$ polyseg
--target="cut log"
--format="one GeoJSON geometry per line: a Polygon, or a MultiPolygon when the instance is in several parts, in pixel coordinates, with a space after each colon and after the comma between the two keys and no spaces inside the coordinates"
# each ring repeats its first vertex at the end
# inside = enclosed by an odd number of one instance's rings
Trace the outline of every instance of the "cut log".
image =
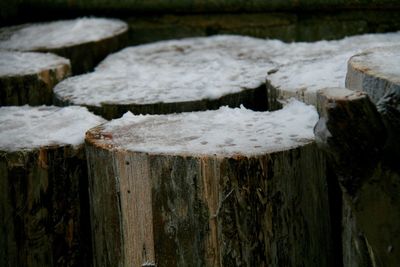
{"type": "Polygon", "coordinates": [[[400,45],[371,49],[352,57],[348,63],[348,70],[346,78],[346,85],[349,89],[356,90],[360,90],[366,92],[377,106],[378,111],[382,115],[383,121],[388,131],[388,139],[385,148],[385,160],[390,163],[392,168],[397,168],[400,172],[400,165],[398,161],[400,157],[400,144],[399,140],[400,132],[400,69],[399,65],[400,51],[400,45]]]}
{"type": "Polygon", "coordinates": [[[256,112],[244,109],[233,109],[225,107],[218,110],[168,115],[155,115],[137,116],[127,113],[121,118],[90,130],[86,136],[86,149],[88,158],[95,266],[328,266],[332,263],[330,232],[330,223],[325,174],[325,160],[313,142],[314,138],[312,129],[318,117],[314,108],[294,100],[282,110],[274,112],[256,112]]]}
{"type": "MultiPolygon", "coordinates": [[[[267,85],[268,91],[268,95],[275,95],[278,100],[294,97],[308,103],[315,105],[317,104],[317,91],[326,88],[339,86],[344,88],[344,83],[346,75],[346,61],[353,55],[366,49],[378,46],[389,46],[400,42],[400,33],[394,33],[392,34],[374,34],[355,36],[336,41],[323,41],[312,43],[295,43],[283,45],[281,49],[281,55],[273,58],[279,65],[274,70],[269,73],[267,85]]],[[[269,100],[276,102],[273,98],[269,100]]]]}
{"type": "Polygon", "coordinates": [[[359,92],[343,89],[328,89],[320,92],[318,99],[322,115],[315,129],[316,140],[327,151],[332,163],[336,166],[338,177],[344,193],[343,208],[343,244],[344,266],[395,266],[400,260],[400,253],[395,249],[400,247],[400,227],[398,223],[400,219],[400,178],[399,171],[386,161],[386,145],[391,129],[384,126],[384,117],[378,111],[365,92],[359,92]]]}
{"type": "Polygon", "coordinates": [[[265,47],[265,40],[235,36],[218,36],[207,38],[198,38],[164,42],[128,48],[110,56],[100,63],[95,72],[71,78],[58,85],[55,91],[58,105],[83,105],[106,118],[116,118],[121,116],[129,110],[135,114],[160,114],[217,109],[225,104],[235,108],[242,104],[249,108],[257,110],[267,110],[266,92],[264,84],[267,70],[274,66],[269,59],[268,51],[270,47],[265,47]]]}
{"type": "Polygon", "coordinates": [[[70,64],[69,60],[55,55],[49,54],[21,52],[14,52],[0,51],[0,106],[11,105],[23,105],[27,104],[32,105],[51,105],[53,98],[53,87],[60,81],[70,75],[70,64]]]}
{"type": "Polygon", "coordinates": [[[89,18],[81,18],[73,20],[57,21],[53,22],[21,25],[2,28],[0,30],[0,49],[23,51],[50,52],[66,58],[70,59],[73,73],[78,74],[90,71],[107,55],[123,47],[127,33],[128,28],[127,24],[119,20],[113,19],[89,18]]]}
{"type": "Polygon", "coordinates": [[[346,80],[346,87],[353,90],[365,91],[371,98],[374,103],[377,103],[387,94],[395,91],[400,92],[400,69],[398,60],[400,56],[400,48],[399,44],[394,46],[376,48],[365,51],[350,58],[348,62],[348,66],[346,80]]]}
{"type": "Polygon", "coordinates": [[[91,254],[90,220],[89,215],[87,183],[87,171],[83,141],[85,131],[104,121],[88,112],[85,108],[79,107],[62,108],[49,106],[35,107],[22,106],[24,107],[0,107],[0,262],[0,266],[24,266],[31,267],[54,266],[91,266],[92,259],[91,254]]]}

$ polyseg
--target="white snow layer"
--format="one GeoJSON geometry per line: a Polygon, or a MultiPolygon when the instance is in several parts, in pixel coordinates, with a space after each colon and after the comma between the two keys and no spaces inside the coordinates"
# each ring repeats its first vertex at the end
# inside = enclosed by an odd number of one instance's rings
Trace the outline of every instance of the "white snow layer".
{"type": "Polygon", "coordinates": [[[323,41],[312,43],[285,43],[275,40],[265,40],[240,36],[218,36],[167,41],[127,48],[106,58],[97,68],[95,72],[69,78],[56,86],[55,93],[58,98],[77,104],[99,106],[103,103],[138,104],[145,104],[161,102],[179,102],[218,98],[222,96],[249,88],[256,88],[268,79],[279,89],[288,91],[309,90],[313,92],[321,88],[343,86],[346,73],[347,61],[354,54],[371,47],[389,45],[400,41],[400,32],[395,33],[375,34],[356,36],[337,41],[323,41]]]}
{"type": "Polygon", "coordinates": [[[400,83],[400,44],[395,46],[385,47],[381,47],[368,50],[360,54],[356,55],[351,58],[350,62],[374,76],[380,77],[381,79],[385,79],[393,83],[400,83]]]}
{"type": "Polygon", "coordinates": [[[4,49],[26,51],[31,51],[41,49],[48,49],[66,47],[84,43],[96,41],[114,36],[127,30],[127,24],[122,21],[114,19],[94,18],[79,18],[72,20],[66,20],[44,23],[30,24],[8,27],[0,29],[0,48],[4,49]]]}
{"type": "Polygon", "coordinates": [[[0,51],[0,77],[11,76],[19,76],[39,73],[44,70],[56,69],[65,65],[70,65],[70,61],[67,59],[53,54],[47,53],[24,52],[10,51],[0,51]]]}
{"type": "Polygon", "coordinates": [[[71,145],[76,146],[83,144],[85,133],[87,130],[106,121],[100,117],[94,115],[85,108],[75,106],[62,108],[53,106],[47,106],[31,107],[26,105],[17,107],[12,106],[0,108],[0,150],[7,151],[30,150],[50,145],[71,145]]]}
{"type": "Polygon", "coordinates": [[[100,126],[100,134],[102,138],[95,141],[106,145],[110,145],[116,149],[121,149],[138,152],[189,155],[217,155],[228,156],[241,155],[252,156],[286,150],[306,144],[314,140],[313,128],[318,119],[318,114],[314,107],[292,99],[283,109],[272,112],[254,112],[243,107],[234,109],[226,107],[222,107],[218,110],[213,111],[195,112],[166,115],[140,115],[136,116],[129,112],[122,117],[100,126]]]}

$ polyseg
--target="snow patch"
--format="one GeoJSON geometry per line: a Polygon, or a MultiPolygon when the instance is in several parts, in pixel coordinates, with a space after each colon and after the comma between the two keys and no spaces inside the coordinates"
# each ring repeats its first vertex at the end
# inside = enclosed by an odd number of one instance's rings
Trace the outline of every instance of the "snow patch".
{"type": "Polygon", "coordinates": [[[296,100],[291,100],[283,109],[272,112],[254,112],[243,107],[234,109],[226,107],[222,107],[218,110],[213,111],[195,112],[166,115],[142,115],[136,116],[129,112],[122,117],[101,126],[100,135],[104,137],[95,141],[106,145],[110,145],[117,149],[123,149],[138,152],[169,154],[204,155],[220,155],[224,156],[243,155],[257,155],[286,150],[306,144],[314,140],[313,128],[319,118],[316,109],[296,100]]]}
{"type": "Polygon", "coordinates": [[[205,99],[215,99],[225,95],[259,87],[267,78],[276,87],[283,91],[295,92],[300,90],[314,93],[318,90],[327,87],[344,87],[348,59],[356,53],[370,47],[390,45],[400,41],[400,32],[395,33],[373,34],[349,37],[338,41],[322,41],[311,43],[286,43],[276,40],[268,40],[239,36],[216,36],[167,41],[127,48],[109,56],[97,67],[95,72],[66,79],[55,87],[55,94],[59,99],[80,105],[101,106],[102,103],[133,104],[170,103],[174,102],[197,101],[205,99]]]}
{"type": "Polygon", "coordinates": [[[62,107],[48,106],[32,107],[25,105],[26,106],[15,107],[13,106],[0,108],[0,150],[7,151],[30,150],[50,145],[70,145],[77,146],[83,144],[85,133],[87,130],[104,122],[105,120],[89,112],[86,108],[74,106],[61,108],[62,107]]]}
{"type": "Polygon", "coordinates": [[[39,73],[43,70],[55,69],[64,65],[70,65],[70,61],[68,59],[61,57],[48,53],[21,52],[14,51],[0,51],[0,77],[11,76],[19,76],[39,73]]]}
{"type": "Polygon", "coordinates": [[[51,49],[71,46],[89,42],[93,42],[111,37],[127,30],[127,24],[122,21],[114,19],[96,18],[79,18],[72,20],[64,20],[46,23],[28,24],[8,27],[0,29],[0,48],[4,49],[26,51],[30,51],[42,49],[51,49]]]}

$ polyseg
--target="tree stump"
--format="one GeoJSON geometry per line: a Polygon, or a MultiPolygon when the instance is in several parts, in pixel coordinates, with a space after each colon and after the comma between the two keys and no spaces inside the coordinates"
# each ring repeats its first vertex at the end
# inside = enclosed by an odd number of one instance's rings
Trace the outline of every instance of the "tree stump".
{"type": "Polygon", "coordinates": [[[400,91],[400,68],[398,63],[398,59],[400,55],[400,45],[395,46],[381,47],[368,50],[353,56],[348,62],[348,67],[346,79],[346,87],[353,90],[365,91],[371,98],[374,103],[378,103],[385,95],[392,93],[396,91],[400,91]]]}
{"type": "Polygon", "coordinates": [[[103,119],[95,116],[82,107],[71,107],[63,108],[47,106],[35,107],[22,106],[24,107],[0,107],[0,266],[25,266],[29,267],[56,266],[91,266],[91,243],[87,183],[87,171],[83,141],[85,130],[101,123],[103,119]]]}
{"type": "Polygon", "coordinates": [[[349,89],[356,90],[361,90],[367,93],[376,105],[379,112],[387,129],[388,136],[385,147],[385,161],[390,163],[392,168],[400,170],[399,160],[400,156],[400,143],[399,139],[400,133],[400,70],[398,60],[400,53],[400,45],[377,48],[369,50],[354,56],[349,60],[348,67],[348,72],[346,78],[346,85],[349,89]]]}
{"type": "Polygon", "coordinates": [[[328,266],[332,263],[330,232],[330,223],[326,182],[325,160],[315,145],[312,129],[318,118],[315,108],[294,100],[281,110],[273,112],[256,112],[244,109],[233,109],[226,107],[211,111],[163,115],[135,116],[128,112],[121,118],[90,130],[86,135],[86,149],[88,158],[94,256],[95,266],[323,266],[328,266]]]}
{"type": "Polygon", "coordinates": [[[62,105],[84,105],[94,112],[108,119],[121,117],[125,112],[130,111],[135,114],[160,114],[217,109],[225,104],[235,108],[242,104],[246,107],[256,110],[268,110],[265,83],[268,68],[273,68],[274,64],[269,58],[268,52],[270,48],[264,40],[252,38],[235,36],[218,36],[217,37],[186,39],[178,41],[170,41],[127,48],[106,58],[97,68],[95,72],[71,78],[58,85],[55,89],[57,104],[62,105]]]}
{"type": "Polygon", "coordinates": [[[60,81],[70,75],[70,64],[69,60],[50,54],[19,52],[14,52],[0,51],[0,106],[11,105],[23,105],[27,104],[32,105],[51,105],[53,98],[53,87],[60,81]]]}
{"type": "Polygon", "coordinates": [[[317,91],[325,88],[334,87],[339,87],[344,88],[345,82],[347,60],[353,55],[366,49],[378,46],[389,46],[400,42],[400,33],[393,33],[391,34],[372,34],[349,37],[338,41],[322,41],[311,43],[295,43],[283,45],[281,51],[282,55],[273,58],[279,64],[275,70],[270,71],[267,84],[268,94],[277,97],[269,99],[274,102],[269,105],[276,105],[276,99],[285,99],[294,97],[310,104],[317,105],[317,91]]]}
{"type": "Polygon", "coordinates": [[[90,71],[107,55],[123,47],[125,40],[128,28],[127,24],[119,20],[113,19],[91,18],[78,18],[80,19],[50,22],[44,23],[26,24],[15,26],[0,28],[0,49],[23,51],[50,52],[66,58],[70,59],[73,73],[78,74],[90,71]]]}
{"type": "Polygon", "coordinates": [[[392,128],[385,127],[387,116],[383,113],[379,112],[366,93],[353,91],[345,89],[328,89],[320,92],[318,101],[322,115],[315,129],[317,142],[327,151],[332,164],[334,164],[343,192],[343,244],[344,266],[396,266],[400,260],[400,223],[400,175],[398,163],[399,156],[395,160],[397,164],[393,165],[393,159],[387,156],[387,143],[390,139],[392,128]]]}

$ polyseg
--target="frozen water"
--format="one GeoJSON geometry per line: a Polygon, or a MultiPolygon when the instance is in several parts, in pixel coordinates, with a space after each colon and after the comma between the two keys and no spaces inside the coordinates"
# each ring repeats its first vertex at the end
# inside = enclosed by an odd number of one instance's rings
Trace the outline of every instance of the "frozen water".
{"type": "Polygon", "coordinates": [[[12,106],[10,107],[0,107],[0,150],[6,151],[29,150],[49,145],[66,145],[68,144],[76,146],[83,144],[85,133],[87,130],[104,122],[105,120],[89,112],[86,108],[77,106],[67,107],[42,106],[38,107],[23,106],[17,107],[12,106]]]}
{"type": "Polygon", "coordinates": [[[166,115],[140,115],[136,116],[129,112],[122,117],[100,126],[100,138],[95,141],[105,145],[109,145],[115,148],[139,152],[158,153],[164,154],[209,155],[215,154],[224,156],[243,155],[256,155],[286,150],[306,144],[314,140],[313,128],[318,119],[318,115],[314,107],[292,99],[283,109],[272,112],[254,112],[243,107],[234,109],[222,106],[219,110],[212,111],[196,112],[166,115]]]}

